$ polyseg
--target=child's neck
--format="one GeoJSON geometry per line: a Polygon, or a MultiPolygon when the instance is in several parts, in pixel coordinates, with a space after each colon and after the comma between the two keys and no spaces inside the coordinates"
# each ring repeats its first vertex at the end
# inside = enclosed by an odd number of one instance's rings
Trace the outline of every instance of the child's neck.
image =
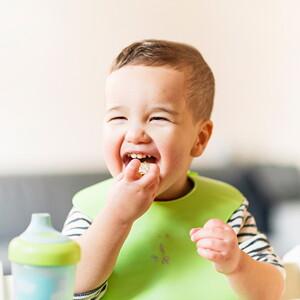
{"type": "Polygon", "coordinates": [[[158,196],[154,201],[170,201],[175,200],[181,198],[186,195],[193,189],[194,185],[193,181],[189,178],[187,178],[187,180],[185,184],[181,190],[180,193],[177,194],[176,197],[164,197],[162,194],[161,196],[163,197],[158,196]]]}

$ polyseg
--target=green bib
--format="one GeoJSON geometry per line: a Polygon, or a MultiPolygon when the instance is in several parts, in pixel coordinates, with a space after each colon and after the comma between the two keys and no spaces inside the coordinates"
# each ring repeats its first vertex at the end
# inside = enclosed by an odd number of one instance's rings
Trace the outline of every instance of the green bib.
{"type": "MultiPolygon", "coordinates": [[[[195,243],[191,242],[189,232],[192,228],[203,226],[207,220],[214,218],[227,222],[235,210],[242,204],[243,196],[237,189],[225,183],[196,175],[191,173],[189,177],[194,183],[193,189],[182,198],[170,201],[154,201],[149,210],[141,217],[135,221],[131,231],[122,248],[113,272],[109,279],[108,290],[102,299],[125,300],[180,300],[184,299],[191,300],[233,300],[237,299],[230,287],[225,276],[214,270],[211,262],[203,258],[197,253],[195,243]]],[[[74,206],[93,220],[105,203],[106,194],[112,179],[105,181],[85,189],[76,194],[73,200],[74,206]]]]}

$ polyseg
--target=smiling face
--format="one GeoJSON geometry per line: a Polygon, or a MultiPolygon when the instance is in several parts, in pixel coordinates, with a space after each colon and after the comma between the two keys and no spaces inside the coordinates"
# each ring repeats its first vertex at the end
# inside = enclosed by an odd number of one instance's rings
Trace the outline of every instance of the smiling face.
{"type": "Polygon", "coordinates": [[[184,73],[164,67],[126,66],[111,73],[106,82],[106,110],[104,124],[104,150],[106,163],[111,174],[115,176],[122,172],[132,158],[136,158],[157,164],[160,170],[160,185],[157,199],[175,199],[185,194],[189,188],[186,174],[194,156],[199,156],[203,151],[211,133],[210,121],[195,123],[184,99],[184,73]]]}

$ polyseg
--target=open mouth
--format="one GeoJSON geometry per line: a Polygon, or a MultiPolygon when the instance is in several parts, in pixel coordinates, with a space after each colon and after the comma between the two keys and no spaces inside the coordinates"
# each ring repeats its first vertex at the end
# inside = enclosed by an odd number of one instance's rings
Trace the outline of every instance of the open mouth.
{"type": "Polygon", "coordinates": [[[127,153],[129,154],[125,154],[123,158],[123,161],[126,167],[132,159],[139,159],[142,163],[146,162],[147,163],[155,163],[157,162],[157,158],[153,156],[145,154],[139,153],[127,153]]]}

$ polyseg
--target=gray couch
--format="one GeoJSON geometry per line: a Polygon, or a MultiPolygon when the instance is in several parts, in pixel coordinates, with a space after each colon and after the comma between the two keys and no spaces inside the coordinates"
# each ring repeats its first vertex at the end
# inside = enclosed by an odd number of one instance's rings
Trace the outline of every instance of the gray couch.
{"type": "MultiPolygon", "coordinates": [[[[29,223],[32,213],[39,212],[47,212],[51,214],[53,226],[58,230],[61,230],[65,219],[71,207],[71,200],[74,194],[83,188],[110,177],[108,173],[101,173],[97,174],[80,174],[58,175],[32,175],[0,176],[0,259],[4,265],[4,270],[5,274],[10,274],[10,264],[7,258],[7,248],[10,240],[24,231],[29,223]]],[[[202,175],[222,180],[232,184],[241,190],[250,201],[250,210],[254,215],[260,230],[267,233],[271,233],[271,223],[270,216],[272,209],[287,199],[300,199],[300,176],[298,171],[295,167],[271,166],[232,166],[225,168],[215,169],[195,170],[202,175]]]]}

